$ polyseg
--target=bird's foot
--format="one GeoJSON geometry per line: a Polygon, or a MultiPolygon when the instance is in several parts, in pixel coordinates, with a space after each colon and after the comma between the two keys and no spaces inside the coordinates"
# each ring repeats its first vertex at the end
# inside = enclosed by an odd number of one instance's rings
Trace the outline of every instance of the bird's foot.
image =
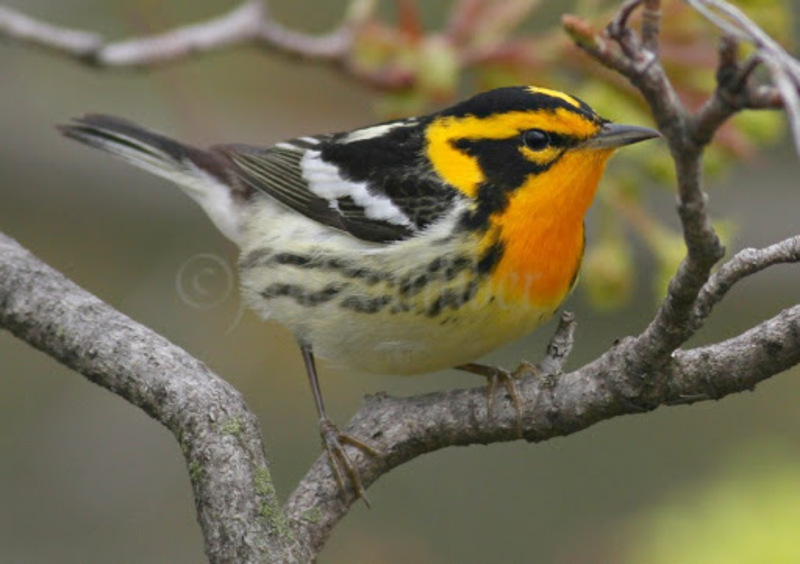
{"type": "Polygon", "coordinates": [[[517,387],[517,380],[528,374],[536,374],[537,368],[528,362],[522,362],[519,367],[512,372],[500,367],[492,366],[476,363],[470,363],[456,367],[458,368],[484,377],[488,380],[487,397],[487,410],[490,417],[494,410],[495,399],[498,385],[502,385],[510,397],[516,416],[516,424],[519,437],[523,438],[523,419],[522,400],[517,387]]]}
{"type": "Polygon", "coordinates": [[[352,485],[352,489],[356,497],[362,499],[367,507],[371,508],[360,474],[345,450],[344,443],[357,448],[366,454],[378,458],[383,458],[383,453],[366,443],[350,435],[341,432],[328,418],[320,419],[320,433],[323,444],[327,452],[330,464],[340,490],[344,496],[348,495],[349,491],[346,485],[347,478],[352,485]]]}

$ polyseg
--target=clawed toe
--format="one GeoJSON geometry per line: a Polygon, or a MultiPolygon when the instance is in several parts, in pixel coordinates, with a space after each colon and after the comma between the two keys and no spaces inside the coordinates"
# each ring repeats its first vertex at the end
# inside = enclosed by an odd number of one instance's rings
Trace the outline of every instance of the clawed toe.
{"type": "Polygon", "coordinates": [[[517,380],[528,373],[536,373],[536,367],[524,361],[515,371],[511,372],[499,367],[473,363],[462,365],[457,368],[485,377],[489,383],[487,391],[487,409],[490,416],[493,413],[497,387],[501,383],[510,396],[516,415],[516,426],[519,437],[523,438],[523,417],[522,400],[517,385],[517,380]]]}
{"type": "Polygon", "coordinates": [[[348,444],[357,448],[367,454],[374,457],[383,457],[383,453],[370,445],[350,435],[341,432],[330,420],[322,419],[320,423],[320,432],[323,444],[326,450],[331,467],[341,492],[344,496],[349,491],[346,484],[348,480],[352,484],[352,488],[357,498],[361,498],[367,507],[371,507],[360,475],[347,453],[343,445],[348,444]]]}

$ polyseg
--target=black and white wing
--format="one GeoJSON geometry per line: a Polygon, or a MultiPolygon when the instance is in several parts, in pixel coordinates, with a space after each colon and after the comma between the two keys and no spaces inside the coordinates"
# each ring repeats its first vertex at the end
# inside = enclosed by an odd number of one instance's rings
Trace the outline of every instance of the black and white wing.
{"type": "Polygon", "coordinates": [[[246,186],[266,194],[309,218],[367,241],[385,243],[407,238],[424,229],[449,209],[457,191],[437,180],[424,156],[424,140],[420,123],[412,119],[383,124],[345,133],[313,137],[304,137],[280,143],[268,149],[244,145],[225,145],[212,148],[226,156],[234,166],[234,172],[246,186]]]}

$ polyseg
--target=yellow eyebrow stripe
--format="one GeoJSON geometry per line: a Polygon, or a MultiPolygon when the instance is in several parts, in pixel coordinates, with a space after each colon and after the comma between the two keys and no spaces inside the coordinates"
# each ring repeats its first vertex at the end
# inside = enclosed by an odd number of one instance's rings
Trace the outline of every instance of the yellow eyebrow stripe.
{"type": "Polygon", "coordinates": [[[581,105],[578,100],[571,96],[562,92],[546,88],[532,86],[528,87],[531,92],[541,94],[560,99],[573,106],[577,109],[581,109],[581,105]]]}
{"type": "Polygon", "coordinates": [[[461,117],[449,116],[437,119],[428,126],[426,133],[428,140],[459,139],[503,139],[512,137],[527,129],[541,129],[552,133],[579,138],[587,138],[597,133],[600,125],[564,108],[529,111],[515,111],[479,118],[472,115],[461,117]]]}

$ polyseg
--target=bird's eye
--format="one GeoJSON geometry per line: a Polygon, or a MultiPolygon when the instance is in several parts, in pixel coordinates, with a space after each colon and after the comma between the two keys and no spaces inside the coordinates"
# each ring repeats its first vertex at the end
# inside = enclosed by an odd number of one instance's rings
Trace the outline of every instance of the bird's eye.
{"type": "Polygon", "coordinates": [[[540,151],[548,147],[551,142],[550,136],[547,132],[540,129],[531,129],[523,132],[522,135],[522,139],[525,146],[534,151],[540,151]]]}

